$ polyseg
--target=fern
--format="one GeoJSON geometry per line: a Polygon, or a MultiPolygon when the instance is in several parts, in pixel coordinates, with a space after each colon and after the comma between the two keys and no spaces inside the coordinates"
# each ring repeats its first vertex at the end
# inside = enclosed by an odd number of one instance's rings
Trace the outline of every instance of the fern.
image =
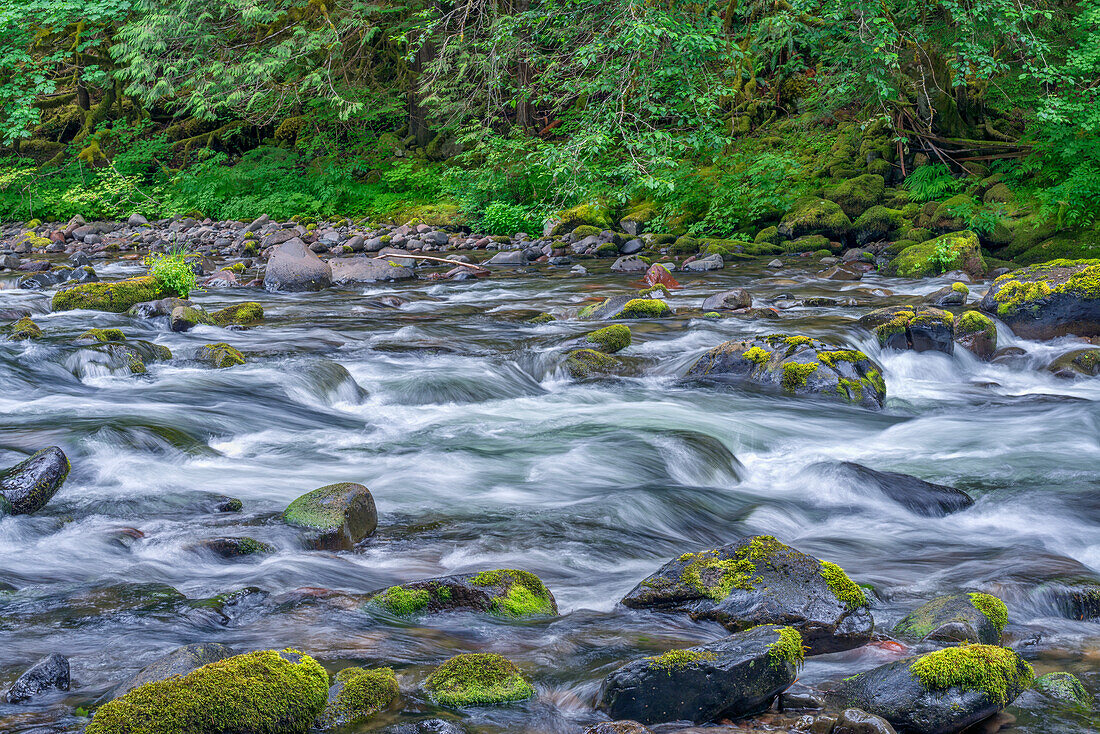
{"type": "Polygon", "coordinates": [[[910,198],[915,201],[921,203],[932,201],[948,197],[960,192],[965,186],[964,182],[955,178],[945,164],[933,164],[917,168],[904,180],[903,187],[910,192],[910,198]]]}

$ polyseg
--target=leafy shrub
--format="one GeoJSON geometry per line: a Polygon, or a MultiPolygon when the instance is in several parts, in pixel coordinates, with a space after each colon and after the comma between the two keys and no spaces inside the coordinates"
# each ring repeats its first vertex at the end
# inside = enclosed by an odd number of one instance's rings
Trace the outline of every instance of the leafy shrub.
{"type": "Polygon", "coordinates": [[[964,182],[954,177],[945,164],[932,164],[917,168],[904,180],[903,187],[909,191],[911,200],[922,203],[941,199],[961,192],[965,186],[964,182]]]}
{"type": "Polygon", "coordinates": [[[495,202],[487,206],[480,222],[488,234],[512,236],[518,232],[537,233],[541,232],[544,217],[536,207],[510,204],[502,202],[495,202]]]}
{"type": "Polygon", "coordinates": [[[151,275],[156,278],[165,289],[174,293],[182,298],[187,298],[196,284],[196,276],[191,264],[185,259],[192,255],[181,248],[174,248],[165,253],[155,253],[146,258],[145,263],[151,275]]]}

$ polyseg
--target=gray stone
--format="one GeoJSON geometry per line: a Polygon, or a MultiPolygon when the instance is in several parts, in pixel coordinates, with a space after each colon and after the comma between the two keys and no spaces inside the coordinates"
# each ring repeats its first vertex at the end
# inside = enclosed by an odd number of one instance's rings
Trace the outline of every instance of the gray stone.
{"type": "Polygon", "coordinates": [[[291,292],[320,290],[330,285],[332,281],[332,271],[329,265],[312,253],[299,238],[293,238],[279,246],[272,256],[267,266],[264,281],[265,290],[291,292]]]}

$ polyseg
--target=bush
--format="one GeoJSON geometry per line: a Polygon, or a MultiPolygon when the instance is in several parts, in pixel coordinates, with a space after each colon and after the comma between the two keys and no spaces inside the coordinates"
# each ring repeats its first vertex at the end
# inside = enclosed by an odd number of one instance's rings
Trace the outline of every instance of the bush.
{"type": "Polygon", "coordinates": [[[191,254],[180,248],[171,250],[166,253],[158,253],[150,255],[145,261],[151,275],[161,284],[163,288],[174,293],[182,298],[187,298],[196,284],[196,276],[191,264],[185,259],[191,254]]]}
{"type": "Polygon", "coordinates": [[[543,225],[544,216],[536,207],[498,202],[494,202],[486,208],[480,220],[482,228],[489,234],[511,236],[518,232],[541,233],[543,225]]]}

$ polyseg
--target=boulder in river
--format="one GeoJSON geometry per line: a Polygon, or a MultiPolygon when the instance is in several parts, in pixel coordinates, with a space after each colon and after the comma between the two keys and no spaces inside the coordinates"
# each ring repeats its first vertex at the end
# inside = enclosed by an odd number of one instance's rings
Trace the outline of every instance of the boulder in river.
{"type": "Polygon", "coordinates": [[[1100,336],[1100,259],[1085,260],[1055,260],[1010,272],[997,278],[985,294],[980,305],[983,311],[994,314],[1018,335],[1028,339],[1048,339],[1071,334],[1084,337],[1100,336]]]}
{"type": "Polygon", "coordinates": [[[616,376],[624,366],[622,360],[595,349],[578,349],[569,353],[566,362],[566,368],[572,378],[579,379],[584,379],[616,376]]]}
{"type": "Polygon", "coordinates": [[[954,341],[983,361],[989,361],[997,350],[997,328],[995,323],[987,316],[977,311],[968,311],[956,317],[954,325],[954,341]]]}
{"type": "Polygon", "coordinates": [[[325,486],[304,494],[293,501],[283,513],[283,520],[289,525],[310,530],[310,545],[320,549],[349,549],[374,532],[377,526],[377,512],[373,497],[367,488],[361,484],[345,482],[325,486]]]}
{"type": "Polygon", "coordinates": [[[631,332],[628,326],[620,324],[615,324],[597,330],[587,335],[585,341],[603,353],[610,354],[616,353],[629,346],[631,342],[631,332]]]}
{"type": "Polygon", "coordinates": [[[12,323],[0,328],[0,332],[4,333],[9,341],[21,341],[39,339],[44,335],[41,329],[29,316],[24,316],[12,323]]]}
{"type": "Polygon", "coordinates": [[[624,273],[638,273],[645,272],[649,266],[642,260],[638,257],[633,255],[625,255],[618,258],[611,266],[611,272],[624,273]]]}
{"type": "Polygon", "coordinates": [[[239,350],[224,342],[203,345],[196,354],[197,360],[217,369],[225,368],[245,364],[245,357],[239,350]]]}
{"type": "Polygon", "coordinates": [[[786,624],[798,630],[811,655],[854,648],[868,642],[873,630],[873,621],[864,591],[836,564],[816,559],[784,544],[770,536],[753,536],[716,549],[684,554],[668,563],[629,592],[621,601],[626,607],[688,614],[691,618],[717,621],[731,631],[742,631],[761,624],[786,624]]]}
{"type": "Polygon", "coordinates": [[[118,281],[85,283],[62,289],[55,293],[52,300],[52,310],[56,312],[77,309],[81,309],[120,313],[125,312],[136,304],[164,298],[173,295],[154,276],[142,276],[118,281]]]}
{"type": "Polygon", "coordinates": [[[221,327],[254,325],[264,319],[264,311],[261,304],[253,301],[236,304],[221,309],[210,314],[212,322],[221,327]]]}
{"type": "Polygon", "coordinates": [[[5,698],[8,703],[20,703],[31,699],[43,692],[52,688],[64,691],[69,690],[70,682],[70,669],[68,660],[63,656],[57,653],[53,653],[40,660],[22,674],[9,688],[5,694],[5,698]]]}
{"type": "Polygon", "coordinates": [[[536,616],[556,615],[558,611],[554,597],[539,578],[530,572],[513,569],[499,569],[488,571],[425,579],[385,589],[370,595],[368,603],[389,613],[402,616],[467,610],[490,613],[498,616],[514,618],[536,616]]]}
{"type": "Polygon", "coordinates": [[[973,504],[973,499],[963,491],[948,486],[931,483],[912,476],[900,473],[877,471],[853,462],[840,462],[835,464],[816,464],[812,468],[820,470],[858,488],[872,487],[914,513],[930,517],[939,517],[968,508],[973,504]]]}
{"type": "Polygon", "coordinates": [[[1053,672],[1035,678],[1033,685],[1034,690],[1048,699],[1072,706],[1087,709],[1093,709],[1093,697],[1075,675],[1067,672],[1053,672]]]}
{"type": "Polygon", "coordinates": [[[10,512],[17,515],[34,513],[46,505],[63,484],[71,468],[69,460],[59,447],[54,446],[42,450],[5,471],[0,478],[0,496],[10,504],[10,512]]]}
{"type": "Polygon", "coordinates": [[[329,262],[332,269],[332,282],[336,284],[348,284],[372,282],[408,280],[416,277],[416,273],[413,267],[400,264],[393,258],[376,258],[361,256],[357,257],[334,259],[329,262]]]}
{"type": "Polygon", "coordinates": [[[917,657],[911,657],[889,663],[844,680],[829,698],[840,705],[857,707],[886,719],[898,730],[915,734],[953,734],[1004,709],[1032,684],[1034,675],[1031,666],[1013,650],[989,645],[976,644],[948,648],[917,657]]]}
{"type": "Polygon", "coordinates": [[[807,198],[799,200],[783,218],[778,227],[778,234],[785,239],[794,239],[807,235],[822,235],[830,241],[843,241],[848,235],[852,225],[851,221],[838,204],[826,199],[807,198]]]}
{"type": "Polygon", "coordinates": [[[600,707],[614,718],[626,718],[647,724],[686,720],[701,724],[723,718],[736,719],[764,711],[778,695],[793,683],[804,656],[801,635],[791,627],[765,624],[715,642],[631,662],[611,673],[604,682],[600,694],[600,707]]]}
{"type": "Polygon", "coordinates": [[[612,296],[597,304],[590,304],[581,308],[576,317],[581,320],[605,320],[628,319],[659,318],[671,316],[673,312],[666,302],[659,299],[631,296],[612,296]]]}
{"type": "Polygon", "coordinates": [[[602,722],[589,727],[584,730],[584,734],[652,734],[652,730],[638,722],[630,720],[622,720],[620,721],[602,722]]]}
{"type": "Polygon", "coordinates": [[[185,332],[201,324],[212,324],[213,322],[211,315],[201,308],[194,306],[184,306],[180,305],[172,309],[170,316],[170,329],[174,332],[185,332]]]}
{"type": "Polygon", "coordinates": [[[931,276],[959,269],[974,279],[980,277],[986,268],[977,235],[969,231],[947,233],[927,241],[909,246],[899,252],[889,265],[888,270],[894,274],[904,277],[919,278],[931,276]]]}
{"type": "Polygon", "coordinates": [[[225,559],[233,559],[267,555],[275,552],[275,548],[269,544],[246,536],[204,538],[188,546],[189,550],[205,551],[225,559]]]}
{"type": "Polygon", "coordinates": [[[927,351],[939,351],[952,355],[954,348],[954,316],[949,312],[927,306],[893,306],[872,311],[859,319],[859,324],[873,332],[882,347],[900,350],[927,351]]]}
{"type": "Polygon", "coordinates": [[[842,400],[871,408],[881,408],[886,395],[886,387],[880,367],[861,351],[833,346],[809,337],[774,334],[765,337],[741,341],[727,341],[706,352],[686,373],[686,377],[694,380],[742,381],[781,389],[788,394],[809,395],[842,400]]]}
{"type": "Polygon", "coordinates": [[[752,304],[751,294],[743,288],[736,288],[707,297],[703,302],[701,308],[704,312],[719,311],[730,311],[750,308],[752,304]]]}
{"type": "Polygon", "coordinates": [[[1001,599],[988,594],[975,592],[940,596],[923,605],[902,619],[894,628],[893,633],[900,638],[912,641],[965,642],[978,642],[988,645],[999,645],[1008,616],[1007,607],[1001,599]]]}
{"type": "Polygon", "coordinates": [[[1092,348],[1088,348],[1069,351],[1059,356],[1047,369],[1057,377],[1076,379],[1080,377],[1093,377],[1100,376],[1100,349],[1092,348]]]}
{"type": "Polygon", "coordinates": [[[134,689],[147,683],[166,680],[175,676],[184,676],[205,665],[234,656],[236,652],[229,646],[218,643],[193,643],[178,648],[154,661],[117,686],[111,693],[110,698],[117,698],[134,689]]]}
{"type": "Polygon", "coordinates": [[[940,308],[952,306],[961,306],[966,304],[969,293],[969,288],[962,281],[957,281],[930,294],[923,299],[924,302],[940,308]]]}
{"type": "Polygon", "coordinates": [[[535,695],[534,689],[514,663],[498,654],[458,654],[436,669],[424,682],[424,689],[432,700],[439,705],[455,708],[501,704],[529,699],[535,695]]]}
{"type": "Polygon", "coordinates": [[[328,692],[328,674],[313,658],[293,650],[266,650],[231,657],[208,664],[182,676],[146,683],[99,707],[84,734],[115,734],[140,731],[144,734],[224,734],[228,732],[307,732],[324,708],[328,692]]]}
{"type": "Polygon", "coordinates": [[[394,672],[391,668],[366,669],[355,667],[350,667],[342,670],[336,675],[329,690],[326,705],[316,724],[318,728],[325,729],[341,728],[359,723],[389,705],[399,694],[398,683],[394,672]]]}
{"type": "Polygon", "coordinates": [[[304,291],[316,291],[328,287],[332,281],[332,271],[329,265],[309,249],[301,239],[295,237],[281,244],[273,253],[266,268],[264,280],[264,288],[269,291],[295,292],[304,291]]]}

